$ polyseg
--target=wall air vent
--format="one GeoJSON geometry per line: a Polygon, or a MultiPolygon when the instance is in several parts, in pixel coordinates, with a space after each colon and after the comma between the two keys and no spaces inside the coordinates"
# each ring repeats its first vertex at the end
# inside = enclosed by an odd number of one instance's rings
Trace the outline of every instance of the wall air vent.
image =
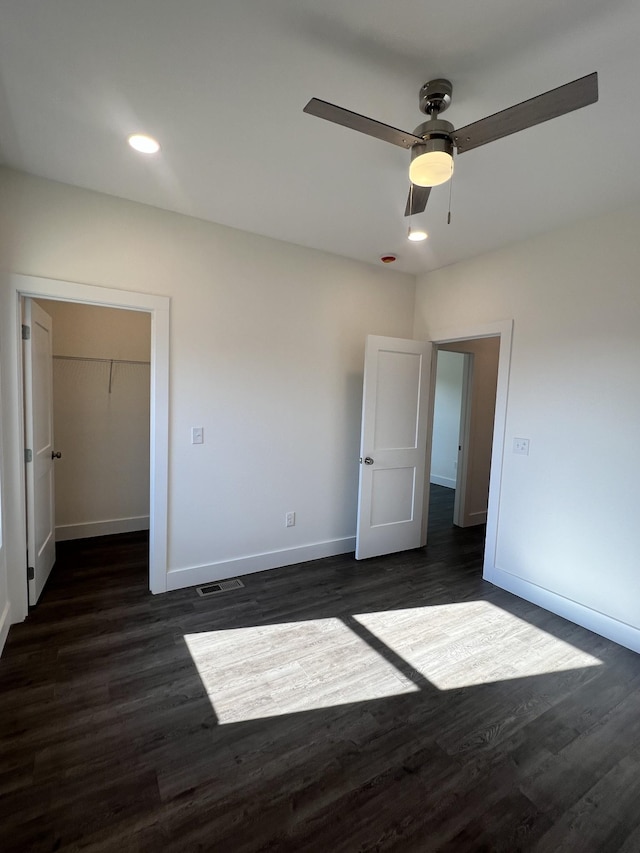
{"type": "Polygon", "coordinates": [[[236,579],[225,580],[205,585],[205,586],[196,587],[196,590],[199,596],[204,597],[221,593],[244,587],[243,582],[236,578],[236,579]]]}

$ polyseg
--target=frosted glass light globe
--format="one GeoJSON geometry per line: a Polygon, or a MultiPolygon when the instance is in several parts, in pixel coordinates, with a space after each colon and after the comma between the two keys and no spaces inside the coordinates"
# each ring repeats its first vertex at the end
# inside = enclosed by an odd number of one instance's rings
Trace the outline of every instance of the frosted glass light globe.
{"type": "Polygon", "coordinates": [[[437,186],[449,180],[453,173],[453,157],[445,151],[428,151],[414,158],[411,162],[409,170],[409,177],[412,183],[418,186],[425,187],[437,186]]]}

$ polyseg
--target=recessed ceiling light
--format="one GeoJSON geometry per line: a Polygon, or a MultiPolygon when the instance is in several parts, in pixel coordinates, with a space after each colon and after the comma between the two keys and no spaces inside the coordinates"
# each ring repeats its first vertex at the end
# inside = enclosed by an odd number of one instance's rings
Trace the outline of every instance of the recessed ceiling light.
{"type": "Polygon", "coordinates": [[[428,236],[427,232],[421,229],[417,229],[409,228],[408,235],[408,239],[414,242],[418,242],[426,240],[428,236]]]}
{"type": "Polygon", "coordinates": [[[130,135],[127,141],[132,148],[140,153],[151,154],[157,153],[160,149],[160,144],[153,138],[145,134],[137,133],[130,135]]]}

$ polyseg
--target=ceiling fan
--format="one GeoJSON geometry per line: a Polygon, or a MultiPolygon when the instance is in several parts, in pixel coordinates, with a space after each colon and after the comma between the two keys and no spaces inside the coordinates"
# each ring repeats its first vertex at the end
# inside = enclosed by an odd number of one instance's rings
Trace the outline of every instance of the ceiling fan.
{"type": "Polygon", "coordinates": [[[430,118],[410,133],[313,97],[304,108],[304,112],[333,122],[407,149],[411,149],[411,162],[409,172],[411,187],[405,211],[405,216],[425,211],[431,188],[450,179],[453,172],[453,147],[460,154],[495,140],[591,104],[598,100],[598,76],[595,72],[537,96],[456,130],[451,123],[439,117],[451,103],[452,83],[445,79],[435,79],[423,84],[419,94],[419,109],[430,118]]]}

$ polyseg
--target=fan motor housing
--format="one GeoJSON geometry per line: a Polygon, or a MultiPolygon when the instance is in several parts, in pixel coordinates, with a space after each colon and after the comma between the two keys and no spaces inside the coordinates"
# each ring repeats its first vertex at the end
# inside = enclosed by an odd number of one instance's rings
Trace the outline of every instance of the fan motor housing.
{"type": "Polygon", "coordinates": [[[454,127],[449,121],[438,119],[431,119],[417,126],[413,132],[414,136],[422,137],[425,140],[441,138],[442,139],[450,139],[454,131],[454,127]]]}
{"type": "Polygon", "coordinates": [[[422,86],[419,93],[419,109],[427,115],[438,114],[445,111],[449,106],[451,102],[452,92],[452,83],[448,80],[443,78],[439,78],[434,80],[429,81],[422,86]]]}

